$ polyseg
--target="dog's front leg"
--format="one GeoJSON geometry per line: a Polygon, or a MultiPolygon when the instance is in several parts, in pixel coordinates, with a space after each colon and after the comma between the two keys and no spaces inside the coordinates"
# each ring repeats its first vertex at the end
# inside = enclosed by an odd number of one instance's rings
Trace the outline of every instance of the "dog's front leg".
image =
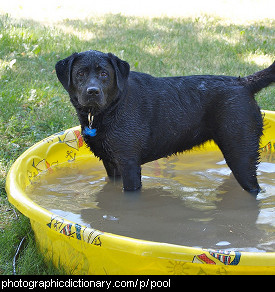
{"type": "Polygon", "coordinates": [[[124,191],[133,191],[137,190],[141,188],[141,166],[139,165],[135,159],[130,159],[120,164],[121,168],[121,174],[123,179],[123,183],[124,191]]]}
{"type": "Polygon", "coordinates": [[[104,166],[106,170],[107,174],[109,178],[113,179],[117,177],[120,177],[121,175],[115,163],[112,162],[108,160],[104,159],[102,159],[103,161],[104,166]]]}

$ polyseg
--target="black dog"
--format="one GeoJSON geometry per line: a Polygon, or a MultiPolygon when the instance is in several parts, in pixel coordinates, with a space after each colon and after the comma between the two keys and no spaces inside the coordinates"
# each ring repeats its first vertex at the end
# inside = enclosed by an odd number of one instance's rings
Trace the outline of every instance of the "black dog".
{"type": "Polygon", "coordinates": [[[221,150],[228,165],[242,188],[252,193],[258,193],[260,189],[257,180],[256,173],[259,157],[259,143],[263,128],[263,119],[259,108],[254,98],[254,94],[275,81],[275,61],[269,68],[244,78],[221,76],[193,76],[156,78],[144,73],[130,71],[129,64],[110,53],[106,54],[98,51],[91,51],[76,53],[56,64],[56,71],[58,78],[69,94],[72,103],[76,109],[84,134],[84,139],[90,148],[103,162],[109,177],[122,175],[124,190],[138,190],[141,186],[141,165],[151,161],[190,149],[209,140],[214,140],[221,150]]]}

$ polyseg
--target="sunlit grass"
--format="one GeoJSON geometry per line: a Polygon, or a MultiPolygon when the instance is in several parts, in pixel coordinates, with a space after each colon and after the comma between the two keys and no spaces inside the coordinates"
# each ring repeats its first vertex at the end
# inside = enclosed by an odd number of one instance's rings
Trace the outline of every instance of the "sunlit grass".
{"type": "Polygon", "coordinates": [[[243,59],[249,63],[254,63],[259,66],[264,67],[266,67],[270,65],[274,61],[272,56],[270,54],[254,53],[250,53],[243,59]]]}

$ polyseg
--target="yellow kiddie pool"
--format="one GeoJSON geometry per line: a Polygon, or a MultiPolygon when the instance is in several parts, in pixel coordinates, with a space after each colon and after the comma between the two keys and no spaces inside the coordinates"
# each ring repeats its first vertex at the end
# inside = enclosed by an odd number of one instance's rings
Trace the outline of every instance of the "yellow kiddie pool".
{"type": "Polygon", "coordinates": [[[261,143],[261,151],[264,162],[259,167],[259,183],[266,191],[257,195],[257,199],[241,189],[230,173],[216,145],[210,143],[189,153],[156,161],[144,166],[142,173],[143,190],[139,193],[125,194],[119,181],[113,182],[108,181],[101,162],[91,154],[82,139],[80,127],[76,127],[51,136],[31,147],[16,160],[8,173],[6,187],[9,201],[30,220],[37,242],[45,256],[58,266],[62,265],[69,274],[149,274],[275,274],[274,202],[275,194],[274,168],[275,164],[275,112],[265,111],[265,130],[261,143]],[[212,158],[218,157],[212,168],[212,158]]]}

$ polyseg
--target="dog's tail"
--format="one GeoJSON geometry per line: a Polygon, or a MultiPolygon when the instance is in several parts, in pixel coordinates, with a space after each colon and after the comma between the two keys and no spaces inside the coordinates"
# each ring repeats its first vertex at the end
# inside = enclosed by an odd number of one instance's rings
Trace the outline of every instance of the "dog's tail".
{"type": "Polygon", "coordinates": [[[262,89],[268,86],[272,83],[275,82],[275,61],[272,65],[265,69],[243,78],[240,79],[241,83],[250,90],[252,94],[254,94],[258,92],[262,89]]]}

